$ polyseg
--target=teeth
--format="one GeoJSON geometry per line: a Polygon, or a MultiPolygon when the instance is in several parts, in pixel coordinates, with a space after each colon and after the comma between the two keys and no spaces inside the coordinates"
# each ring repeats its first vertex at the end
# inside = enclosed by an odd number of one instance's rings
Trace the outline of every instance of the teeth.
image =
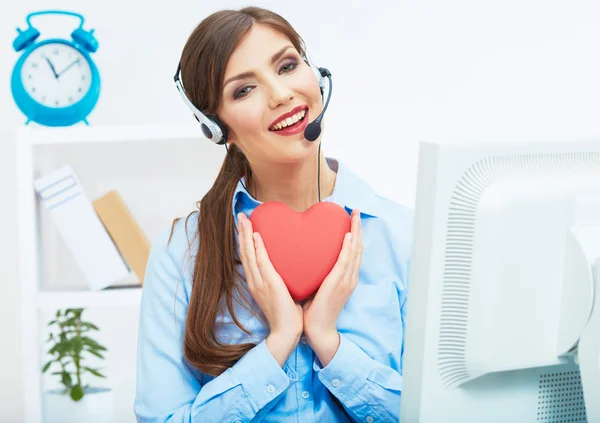
{"type": "Polygon", "coordinates": [[[270,128],[272,130],[279,130],[291,125],[297,122],[303,118],[306,114],[306,109],[294,115],[283,120],[270,128]]]}

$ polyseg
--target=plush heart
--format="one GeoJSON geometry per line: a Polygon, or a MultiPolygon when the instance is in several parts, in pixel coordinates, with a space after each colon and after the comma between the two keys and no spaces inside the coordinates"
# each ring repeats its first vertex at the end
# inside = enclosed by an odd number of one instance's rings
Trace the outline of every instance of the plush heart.
{"type": "Polygon", "coordinates": [[[326,202],[318,202],[302,213],[296,212],[282,202],[265,202],[258,206],[250,216],[254,231],[260,233],[272,264],[284,281],[292,297],[300,302],[316,292],[337,261],[345,234],[351,230],[351,218],[344,208],[334,203],[326,202]]]}

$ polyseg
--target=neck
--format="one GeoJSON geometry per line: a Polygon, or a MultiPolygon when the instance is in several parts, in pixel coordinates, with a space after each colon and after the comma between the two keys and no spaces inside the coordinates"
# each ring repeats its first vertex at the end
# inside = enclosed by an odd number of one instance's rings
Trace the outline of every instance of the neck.
{"type": "MultiPolygon", "coordinates": [[[[318,157],[316,154],[302,162],[294,164],[251,164],[252,172],[252,177],[247,186],[248,191],[258,200],[262,202],[275,201],[285,203],[295,211],[302,212],[319,202],[318,185],[318,157]]],[[[335,186],[336,173],[328,166],[323,152],[320,151],[320,186],[321,200],[331,195],[335,186]]]]}

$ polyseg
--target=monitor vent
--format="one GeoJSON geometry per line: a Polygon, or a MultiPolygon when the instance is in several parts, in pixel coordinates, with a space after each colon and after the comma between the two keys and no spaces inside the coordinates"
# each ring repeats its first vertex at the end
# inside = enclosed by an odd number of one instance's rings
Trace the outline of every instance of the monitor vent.
{"type": "Polygon", "coordinates": [[[508,156],[496,156],[484,158],[470,167],[456,183],[449,205],[445,248],[438,355],[439,370],[442,382],[447,387],[456,386],[470,379],[466,363],[466,344],[468,324],[468,316],[471,282],[472,257],[477,209],[483,193],[498,180],[513,175],[536,175],[548,172],[563,172],[600,173],[600,154],[596,152],[583,152],[534,155],[508,156]]]}
{"type": "Polygon", "coordinates": [[[544,374],[540,376],[538,392],[538,405],[537,422],[542,423],[588,423],[585,407],[582,385],[579,371],[570,371],[567,372],[544,374]]]}

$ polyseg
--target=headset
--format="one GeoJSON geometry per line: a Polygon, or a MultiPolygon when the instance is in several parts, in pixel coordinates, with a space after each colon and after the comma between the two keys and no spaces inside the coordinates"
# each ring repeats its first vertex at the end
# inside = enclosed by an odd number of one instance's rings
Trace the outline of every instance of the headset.
{"type": "MultiPolygon", "coordinates": [[[[208,116],[202,113],[191,101],[187,96],[180,78],[181,67],[181,63],[179,63],[174,77],[174,81],[179,92],[183,100],[191,111],[196,120],[200,123],[201,129],[206,138],[218,145],[222,145],[226,144],[228,137],[227,127],[223,124],[217,116],[208,116]]],[[[317,76],[322,98],[327,84],[328,85],[328,95],[323,110],[317,118],[307,126],[304,133],[305,137],[308,141],[315,141],[319,136],[321,132],[321,121],[328,106],[332,91],[332,80],[330,71],[322,67],[316,67],[307,57],[306,62],[317,76]],[[325,83],[325,77],[329,80],[328,84],[325,83]]]]}

